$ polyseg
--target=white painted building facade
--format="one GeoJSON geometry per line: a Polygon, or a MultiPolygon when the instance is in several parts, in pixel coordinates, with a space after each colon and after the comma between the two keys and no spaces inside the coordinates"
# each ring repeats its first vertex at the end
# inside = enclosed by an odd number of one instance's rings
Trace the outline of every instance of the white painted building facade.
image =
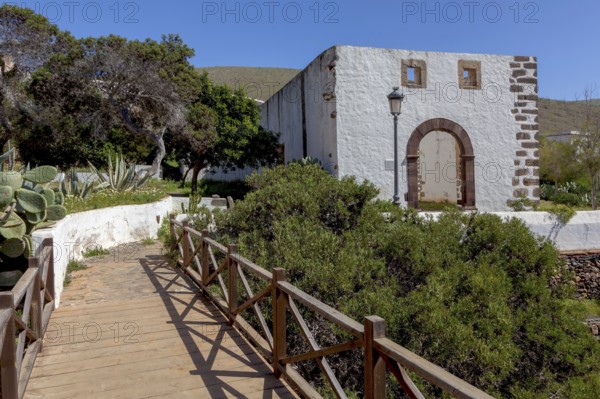
{"type": "Polygon", "coordinates": [[[393,192],[393,120],[386,96],[398,85],[406,97],[399,120],[400,196],[403,204],[418,207],[419,201],[440,201],[457,202],[465,208],[476,208],[482,211],[508,211],[508,204],[520,196],[539,201],[537,81],[537,61],[535,57],[442,53],[343,46],[335,46],[325,51],[284,87],[261,106],[263,127],[280,133],[286,162],[308,156],[319,158],[326,169],[338,176],[352,175],[373,182],[380,190],[381,198],[391,199],[393,192]]]}

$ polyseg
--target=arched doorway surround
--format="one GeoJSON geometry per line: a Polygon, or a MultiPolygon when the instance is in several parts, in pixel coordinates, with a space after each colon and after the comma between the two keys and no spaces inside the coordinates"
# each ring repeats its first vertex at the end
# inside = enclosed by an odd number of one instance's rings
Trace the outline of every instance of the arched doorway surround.
{"type": "Polygon", "coordinates": [[[436,118],[424,122],[413,131],[407,145],[407,164],[408,186],[407,201],[409,206],[418,210],[419,206],[418,163],[419,163],[419,146],[422,139],[429,133],[433,131],[444,131],[451,134],[457,142],[460,150],[461,174],[462,183],[461,188],[461,204],[464,210],[475,209],[475,198],[474,153],[470,138],[464,128],[458,124],[450,120],[442,118],[436,118]]]}

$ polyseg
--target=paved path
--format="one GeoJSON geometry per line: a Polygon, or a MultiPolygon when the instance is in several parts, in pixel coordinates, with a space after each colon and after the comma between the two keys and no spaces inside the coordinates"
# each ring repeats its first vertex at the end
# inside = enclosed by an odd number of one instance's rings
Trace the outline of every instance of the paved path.
{"type": "Polygon", "coordinates": [[[38,357],[26,393],[25,398],[221,398],[226,397],[257,398],[292,398],[297,397],[271,374],[271,368],[246,340],[226,324],[226,320],[216,307],[199,294],[198,290],[181,272],[170,267],[160,252],[160,245],[129,244],[115,249],[114,253],[103,258],[88,261],[89,268],[73,273],[73,283],[63,291],[61,307],[53,313],[45,338],[43,350],[38,357]]]}

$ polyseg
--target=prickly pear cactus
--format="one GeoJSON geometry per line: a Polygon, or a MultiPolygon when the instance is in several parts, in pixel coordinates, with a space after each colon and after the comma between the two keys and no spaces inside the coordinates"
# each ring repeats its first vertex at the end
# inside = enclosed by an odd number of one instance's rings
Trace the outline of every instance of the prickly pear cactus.
{"type": "Polygon", "coordinates": [[[64,195],[47,187],[57,176],[58,172],[56,168],[49,166],[42,166],[22,172],[8,171],[0,171],[0,286],[14,284],[15,275],[14,271],[20,269],[28,263],[19,260],[33,255],[33,243],[31,235],[35,229],[63,219],[68,212],[64,206],[64,195]]]}

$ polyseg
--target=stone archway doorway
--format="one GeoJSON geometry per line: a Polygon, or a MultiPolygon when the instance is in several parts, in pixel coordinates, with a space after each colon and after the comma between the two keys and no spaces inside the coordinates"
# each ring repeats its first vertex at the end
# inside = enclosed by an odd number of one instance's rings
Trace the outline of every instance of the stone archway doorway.
{"type": "Polygon", "coordinates": [[[459,204],[465,210],[475,209],[474,153],[470,138],[464,128],[458,124],[450,120],[442,118],[435,118],[427,121],[418,126],[413,132],[410,137],[407,146],[407,165],[408,189],[407,198],[408,206],[419,210],[419,147],[422,139],[429,133],[435,131],[441,131],[446,132],[452,135],[456,141],[460,152],[461,188],[461,194],[459,204]]]}

